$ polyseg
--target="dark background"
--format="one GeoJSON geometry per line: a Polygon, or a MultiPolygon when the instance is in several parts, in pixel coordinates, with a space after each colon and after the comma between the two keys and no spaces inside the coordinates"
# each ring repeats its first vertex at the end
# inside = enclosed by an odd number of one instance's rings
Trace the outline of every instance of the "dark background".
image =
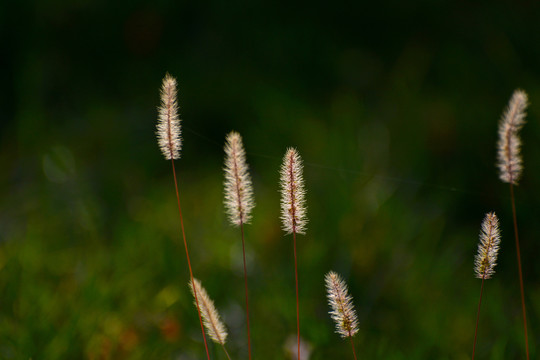
{"type": "MultiPolygon", "coordinates": [[[[522,87],[530,96],[527,123],[522,132],[525,173],[516,193],[532,359],[537,357],[540,334],[539,236],[540,190],[540,5],[534,1],[475,1],[297,2],[67,1],[3,2],[0,6],[1,57],[0,136],[0,359],[201,359],[205,357],[196,311],[187,287],[189,277],[181,238],[170,164],[163,159],[154,137],[161,80],[167,71],[178,79],[184,146],[177,167],[185,225],[194,271],[214,300],[230,332],[228,349],[234,359],[247,358],[240,232],[228,224],[222,203],[224,135],[234,129],[242,134],[253,179],[256,204],[251,225],[246,228],[254,359],[286,359],[286,338],[296,333],[292,239],[280,230],[278,169],[287,146],[296,146],[304,160],[309,224],[307,234],[299,237],[301,335],[311,345],[313,359],[352,359],[350,345],[335,333],[327,309],[323,277],[333,269],[348,281],[361,324],[355,340],[359,359],[468,359],[471,355],[480,283],[472,274],[480,224],[486,212],[495,211],[501,219],[502,241],[497,272],[485,285],[478,337],[477,358],[524,359],[523,330],[508,186],[499,181],[495,163],[498,121],[513,91],[522,87]]],[[[211,346],[212,358],[225,359],[220,347],[211,346]]]]}

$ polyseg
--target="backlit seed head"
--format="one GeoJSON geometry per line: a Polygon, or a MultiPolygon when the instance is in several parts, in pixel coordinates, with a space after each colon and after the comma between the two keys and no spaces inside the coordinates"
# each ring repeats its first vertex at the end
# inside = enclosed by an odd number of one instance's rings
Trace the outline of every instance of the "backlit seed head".
{"type": "Polygon", "coordinates": [[[336,331],[343,338],[354,336],[358,331],[358,323],[357,316],[352,303],[352,298],[348,293],[347,286],[337,273],[331,271],[325,276],[325,280],[327,291],[328,302],[331,309],[329,313],[334,321],[335,321],[336,331]]]}
{"type": "Polygon", "coordinates": [[[480,240],[478,247],[478,253],[475,258],[475,274],[477,278],[490,279],[494,273],[494,268],[496,264],[499,249],[500,241],[499,221],[495,213],[491,212],[486,215],[481,225],[480,240]]]}
{"type": "Polygon", "coordinates": [[[307,219],[305,201],[305,193],[303,176],[302,171],[303,170],[302,161],[296,149],[289,148],[284,157],[280,172],[281,194],[281,217],[283,230],[288,234],[294,233],[305,234],[307,223],[307,219]]]}
{"type": "Polygon", "coordinates": [[[167,73],[163,80],[161,90],[161,103],[158,109],[158,115],[157,132],[158,144],[166,160],[168,160],[180,158],[180,152],[182,144],[180,120],[178,114],[176,80],[167,73]]]}
{"type": "Polygon", "coordinates": [[[227,135],[226,140],[225,151],[226,155],[225,160],[225,198],[224,203],[231,223],[238,226],[249,222],[251,218],[251,211],[254,206],[252,185],[247,166],[245,153],[240,134],[233,131],[227,135]]]}
{"type": "Polygon", "coordinates": [[[500,179],[504,182],[517,185],[522,173],[523,167],[520,151],[521,147],[521,141],[518,132],[525,123],[525,111],[528,104],[527,94],[521,90],[516,90],[513,94],[499,124],[498,157],[497,165],[499,169],[499,173],[500,179]]]}
{"type": "MultiPolygon", "coordinates": [[[[213,302],[208,295],[206,291],[198,280],[194,279],[192,284],[190,281],[190,288],[194,297],[196,292],[198,301],[203,322],[208,334],[214,342],[224,345],[228,335],[225,327],[220,318],[219,314],[216,309],[213,302]]],[[[197,306],[196,301],[195,304],[197,306]]]]}

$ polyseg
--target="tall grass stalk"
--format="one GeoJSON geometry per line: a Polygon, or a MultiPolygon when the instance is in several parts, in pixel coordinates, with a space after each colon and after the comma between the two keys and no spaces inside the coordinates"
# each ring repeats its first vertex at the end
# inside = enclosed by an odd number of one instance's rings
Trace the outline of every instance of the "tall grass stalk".
{"type": "Polygon", "coordinates": [[[528,98],[526,93],[521,90],[516,90],[513,94],[499,124],[498,159],[498,165],[500,172],[500,179],[504,182],[508,183],[510,188],[512,210],[519,278],[525,342],[526,355],[529,360],[529,351],[526,310],[521,260],[516,211],[514,190],[514,186],[517,186],[522,173],[523,163],[520,153],[521,143],[518,133],[525,123],[525,111],[528,104],[528,98]]]}
{"type": "MultiPolygon", "coordinates": [[[[171,75],[167,74],[163,80],[161,90],[161,103],[159,110],[157,129],[158,144],[166,160],[171,160],[172,169],[180,221],[182,235],[191,281],[192,283],[194,278],[186,239],[182,213],[179,195],[177,176],[175,169],[174,160],[180,158],[180,153],[182,142],[180,120],[178,112],[176,81],[171,75]]],[[[210,360],[210,357],[198,300],[197,292],[194,292],[195,301],[197,308],[204,343],[208,360],[210,360]]]]}
{"type": "Polygon", "coordinates": [[[491,212],[486,215],[481,225],[480,240],[478,247],[478,252],[475,258],[475,273],[476,277],[482,279],[477,314],[474,341],[473,346],[472,359],[474,360],[478,329],[480,310],[484,285],[484,280],[491,278],[494,273],[494,268],[496,264],[499,248],[500,240],[499,221],[495,213],[491,212]]]}
{"type": "Polygon", "coordinates": [[[281,216],[283,229],[287,234],[293,234],[293,242],[295,270],[296,300],[297,326],[297,355],[299,360],[301,356],[300,351],[300,331],[299,308],[299,297],[298,276],[297,255],[296,234],[305,234],[307,224],[307,220],[305,202],[305,193],[302,169],[302,161],[296,149],[289,148],[284,157],[280,173],[281,195],[281,208],[282,212],[281,216]]]}
{"type": "Polygon", "coordinates": [[[233,131],[228,134],[226,138],[225,153],[225,199],[224,203],[228,213],[230,222],[235,226],[239,226],[241,231],[245,295],[248,348],[249,359],[251,359],[251,348],[250,325],[249,309],[248,286],[245,249],[244,228],[244,224],[249,223],[251,216],[251,211],[254,206],[252,184],[249,175],[245,157],[245,152],[240,134],[233,131]]]}

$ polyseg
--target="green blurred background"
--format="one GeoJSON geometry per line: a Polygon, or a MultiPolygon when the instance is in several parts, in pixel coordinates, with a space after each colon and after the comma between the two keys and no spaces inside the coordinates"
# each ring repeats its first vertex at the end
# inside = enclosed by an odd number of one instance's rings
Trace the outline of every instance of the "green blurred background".
{"type": "MultiPolygon", "coordinates": [[[[182,245],[170,164],[162,158],[154,136],[161,80],[167,71],[178,78],[184,145],[177,167],[186,231],[195,273],[213,298],[230,332],[228,347],[233,359],[247,358],[240,232],[228,224],[222,203],[224,135],[232,129],[242,133],[254,184],[256,204],[251,225],[246,228],[254,359],[285,359],[287,339],[296,332],[292,239],[280,230],[278,170],[287,146],[296,146],[304,160],[309,226],[298,245],[302,336],[311,346],[311,359],[352,359],[349,343],[339,338],[328,315],[323,278],[332,269],[347,280],[361,322],[355,341],[359,359],[468,359],[471,354],[480,284],[472,272],[481,221],[488,210],[498,212],[503,236],[496,276],[486,283],[480,321],[477,354],[479,359],[524,359],[524,346],[516,260],[508,187],[500,182],[494,165],[498,120],[515,87],[523,88],[530,96],[528,123],[522,131],[525,172],[516,193],[532,359],[538,357],[540,336],[539,232],[540,194],[540,3],[533,1],[258,2],[238,1],[55,1],[3,1],[0,6],[2,84],[0,106],[0,359],[205,359],[197,316],[187,285],[189,277],[182,245]]],[[[220,347],[211,346],[212,359],[225,359],[220,347]]]]}

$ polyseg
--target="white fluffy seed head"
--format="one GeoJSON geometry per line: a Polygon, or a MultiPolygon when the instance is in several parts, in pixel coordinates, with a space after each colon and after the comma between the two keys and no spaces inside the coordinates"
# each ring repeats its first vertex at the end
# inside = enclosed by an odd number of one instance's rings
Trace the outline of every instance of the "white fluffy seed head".
{"type": "Polygon", "coordinates": [[[250,222],[251,218],[251,211],[254,206],[252,185],[247,166],[245,153],[240,134],[233,131],[228,134],[226,138],[225,151],[226,155],[225,160],[225,183],[224,181],[225,195],[224,204],[229,217],[230,222],[234,225],[239,226],[250,222]]]}
{"type": "Polygon", "coordinates": [[[330,271],[325,277],[328,301],[331,310],[329,313],[332,319],[335,321],[336,331],[342,338],[351,337],[355,335],[358,331],[358,323],[357,316],[352,303],[352,298],[348,293],[347,285],[336,272],[330,271]]]}
{"type": "MultiPolygon", "coordinates": [[[[195,279],[194,278],[193,283],[189,283],[191,291],[194,296],[196,291],[198,303],[199,303],[200,311],[203,322],[208,334],[214,342],[224,345],[226,341],[228,334],[225,327],[220,318],[219,314],[216,309],[213,302],[208,295],[206,291],[202,286],[199,280],[195,279]]],[[[197,306],[196,302],[193,303],[197,306]]]]}
{"type": "Polygon", "coordinates": [[[288,234],[294,233],[305,234],[307,223],[307,219],[305,201],[305,193],[303,176],[302,171],[302,161],[296,149],[289,148],[284,157],[280,172],[281,198],[281,212],[282,228],[288,234]]]}
{"type": "Polygon", "coordinates": [[[163,80],[161,90],[161,103],[158,109],[158,115],[157,132],[158,144],[166,160],[176,159],[180,158],[181,145],[182,145],[180,120],[178,115],[177,92],[177,84],[175,79],[167,73],[163,80]]]}
{"type": "Polygon", "coordinates": [[[478,252],[475,258],[475,268],[474,268],[476,277],[482,279],[490,279],[495,272],[494,268],[496,264],[499,249],[500,241],[499,221],[495,213],[491,212],[486,215],[481,225],[480,240],[478,247],[478,252]]]}
{"type": "Polygon", "coordinates": [[[498,157],[497,165],[500,173],[500,179],[504,182],[517,185],[522,173],[523,168],[523,164],[520,152],[521,146],[521,141],[518,132],[525,123],[525,111],[528,104],[527,94],[523,91],[518,89],[513,94],[499,124],[498,157]]]}

